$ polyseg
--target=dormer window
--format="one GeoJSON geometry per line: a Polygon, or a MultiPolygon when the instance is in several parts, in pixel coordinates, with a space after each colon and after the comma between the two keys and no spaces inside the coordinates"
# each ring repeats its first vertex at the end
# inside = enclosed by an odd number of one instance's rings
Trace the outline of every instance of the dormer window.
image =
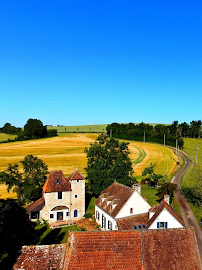
{"type": "Polygon", "coordinates": [[[130,208],[130,214],[133,214],[133,208],[130,208]]]}
{"type": "Polygon", "coordinates": [[[56,183],[59,184],[59,179],[58,180],[57,178],[56,183]]]}

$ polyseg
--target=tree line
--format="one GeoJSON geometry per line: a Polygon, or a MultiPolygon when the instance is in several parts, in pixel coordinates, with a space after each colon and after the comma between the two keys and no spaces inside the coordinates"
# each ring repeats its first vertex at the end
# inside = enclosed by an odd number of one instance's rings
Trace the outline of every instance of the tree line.
{"type": "Polygon", "coordinates": [[[25,140],[43,138],[57,136],[57,130],[55,129],[47,129],[47,126],[44,126],[42,122],[40,120],[36,119],[31,119],[30,117],[24,127],[24,129],[17,127],[13,126],[9,123],[6,123],[1,129],[0,127],[0,132],[3,133],[10,134],[14,134],[18,136],[14,139],[8,139],[7,142],[14,141],[25,140]]]}
{"type": "Polygon", "coordinates": [[[164,136],[165,134],[166,143],[167,145],[176,146],[176,138],[178,141],[179,147],[183,147],[184,143],[183,138],[189,137],[190,138],[201,138],[201,127],[202,123],[200,119],[199,121],[194,121],[190,122],[190,125],[185,122],[180,124],[176,120],[170,125],[158,124],[154,126],[149,124],[142,123],[138,124],[131,123],[123,124],[117,123],[113,123],[107,126],[106,131],[107,129],[107,134],[117,138],[124,139],[143,141],[145,135],[145,141],[151,142],[164,143],[164,136]]]}

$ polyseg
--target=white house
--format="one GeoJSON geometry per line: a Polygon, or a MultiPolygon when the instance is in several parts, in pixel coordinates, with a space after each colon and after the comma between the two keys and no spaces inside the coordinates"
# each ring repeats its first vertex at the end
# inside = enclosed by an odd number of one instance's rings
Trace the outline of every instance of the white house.
{"type": "Polygon", "coordinates": [[[141,188],[140,184],[135,185],[131,188],[119,183],[115,182],[104,190],[98,198],[95,203],[95,217],[97,222],[103,229],[108,230],[118,230],[116,219],[120,219],[126,217],[147,213],[151,207],[147,202],[145,198],[141,194],[141,188]]]}
{"type": "Polygon", "coordinates": [[[105,190],[101,194],[95,203],[95,215],[97,223],[105,230],[132,230],[153,229],[184,228],[184,223],[182,219],[174,210],[169,204],[169,196],[165,195],[161,203],[152,207],[148,204],[146,200],[141,194],[141,188],[140,184],[135,185],[131,188],[115,182],[105,190]]]}
{"type": "Polygon", "coordinates": [[[44,219],[50,223],[54,223],[58,221],[64,221],[75,220],[79,219],[83,217],[85,213],[85,178],[77,169],[70,177],[66,178],[61,170],[57,171],[54,171],[50,173],[43,187],[42,197],[36,201],[29,205],[28,210],[30,219],[36,219],[37,215],[40,220],[44,219]]]}

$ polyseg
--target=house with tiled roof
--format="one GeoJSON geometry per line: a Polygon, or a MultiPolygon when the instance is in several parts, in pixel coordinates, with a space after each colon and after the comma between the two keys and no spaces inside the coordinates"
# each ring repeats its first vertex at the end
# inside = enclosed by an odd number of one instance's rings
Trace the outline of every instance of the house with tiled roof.
{"type": "Polygon", "coordinates": [[[141,188],[140,184],[133,185],[133,187],[131,188],[115,181],[114,183],[104,190],[98,198],[95,203],[95,217],[97,222],[103,229],[108,230],[118,230],[116,219],[120,219],[126,217],[142,214],[148,213],[148,212],[151,207],[146,200],[141,194],[141,188]]]}
{"type": "Polygon", "coordinates": [[[141,194],[141,185],[139,184],[134,185],[132,188],[125,186],[119,183],[115,182],[105,190],[101,194],[95,203],[95,215],[97,223],[105,230],[131,230],[154,229],[183,228],[184,224],[183,220],[179,214],[175,212],[173,208],[169,204],[169,195],[165,195],[161,203],[152,207],[148,204],[146,200],[141,194]]]}
{"type": "Polygon", "coordinates": [[[133,231],[77,232],[70,232],[67,243],[63,245],[39,246],[28,246],[22,247],[21,251],[12,269],[37,270],[103,270],[108,269],[125,270],[163,270],[167,269],[172,270],[201,270],[201,262],[194,229],[190,228],[185,228],[181,229],[172,229],[133,231]]]}
{"type": "Polygon", "coordinates": [[[169,196],[165,195],[163,201],[162,199],[161,203],[150,208],[148,213],[143,214],[135,215],[128,217],[117,219],[116,219],[118,230],[131,230],[152,229],[159,229],[182,228],[185,226],[184,222],[182,218],[169,204],[169,196]]]}
{"type": "Polygon", "coordinates": [[[77,169],[70,177],[66,178],[61,170],[56,171],[52,171],[48,176],[46,181],[43,187],[42,197],[28,206],[28,210],[30,219],[36,219],[37,215],[40,220],[44,219],[50,223],[54,223],[58,221],[67,221],[79,219],[83,217],[85,213],[85,178],[77,169]]]}

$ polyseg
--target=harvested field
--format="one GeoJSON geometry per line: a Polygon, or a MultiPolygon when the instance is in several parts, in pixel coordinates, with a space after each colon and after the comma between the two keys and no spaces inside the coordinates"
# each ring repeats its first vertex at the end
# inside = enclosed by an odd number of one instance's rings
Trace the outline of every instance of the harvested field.
{"type": "MultiPolygon", "coordinates": [[[[81,133],[73,134],[67,133],[69,134],[63,134],[57,137],[35,140],[26,141],[1,144],[0,159],[0,171],[5,170],[9,163],[13,164],[23,160],[26,155],[32,154],[43,160],[48,165],[49,171],[56,170],[62,170],[66,176],[70,175],[77,167],[85,176],[85,168],[87,161],[86,155],[84,152],[85,147],[89,147],[89,144],[97,138],[98,134],[81,133]]],[[[143,169],[151,163],[157,163],[156,172],[164,174],[166,173],[167,160],[168,160],[169,170],[169,175],[174,168],[176,163],[176,158],[174,154],[171,150],[159,145],[129,141],[129,148],[131,152],[130,157],[134,166],[135,175],[141,175],[143,169]]],[[[1,185],[0,188],[0,198],[10,198],[14,196],[11,191],[8,195],[5,186],[1,185]]]]}

